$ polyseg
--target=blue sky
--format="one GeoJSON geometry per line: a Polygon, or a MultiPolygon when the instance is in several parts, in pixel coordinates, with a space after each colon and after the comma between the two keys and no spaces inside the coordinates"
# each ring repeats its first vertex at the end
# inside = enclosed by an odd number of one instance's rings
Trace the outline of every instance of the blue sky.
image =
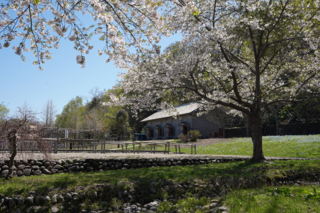
{"type": "MultiPolygon", "coordinates": [[[[4,48],[0,49],[0,62],[1,60],[0,73],[1,78],[0,85],[0,103],[3,102],[10,111],[11,115],[15,113],[18,107],[27,102],[30,107],[39,113],[47,100],[52,99],[57,108],[59,114],[65,105],[73,98],[80,96],[84,98],[91,98],[89,91],[97,86],[101,90],[105,89],[107,90],[117,83],[118,78],[117,73],[126,71],[115,68],[112,63],[105,63],[106,55],[98,56],[98,52],[99,46],[102,47],[103,43],[96,38],[92,39],[91,45],[94,45],[94,49],[90,51],[90,55],[86,55],[86,68],[81,69],[79,64],[76,63],[76,56],[79,53],[73,49],[73,43],[67,39],[60,41],[60,48],[51,50],[53,59],[48,61],[43,65],[44,71],[39,71],[38,67],[31,64],[35,59],[31,53],[25,54],[27,61],[23,63],[18,55],[15,54],[11,44],[9,48],[4,48]]],[[[181,35],[177,34],[170,37],[164,37],[160,44],[163,48],[176,41],[181,40],[181,35]]],[[[18,41],[12,44],[17,46],[18,41]]]]}

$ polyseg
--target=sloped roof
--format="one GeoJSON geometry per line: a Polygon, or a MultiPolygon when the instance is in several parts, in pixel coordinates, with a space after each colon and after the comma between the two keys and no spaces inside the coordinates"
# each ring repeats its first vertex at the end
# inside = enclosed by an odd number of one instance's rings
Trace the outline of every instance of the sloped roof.
{"type": "Polygon", "coordinates": [[[162,110],[157,112],[142,120],[141,122],[145,122],[153,120],[155,120],[159,119],[172,117],[175,114],[181,115],[186,114],[188,114],[196,111],[200,106],[198,103],[188,103],[190,104],[186,104],[175,107],[176,111],[177,112],[173,112],[169,113],[168,110],[162,110]]]}

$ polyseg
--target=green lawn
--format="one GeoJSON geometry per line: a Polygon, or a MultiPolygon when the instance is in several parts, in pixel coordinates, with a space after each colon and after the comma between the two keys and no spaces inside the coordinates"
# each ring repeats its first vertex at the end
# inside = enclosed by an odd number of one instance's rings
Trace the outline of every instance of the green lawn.
{"type": "MultiPolygon", "coordinates": [[[[276,157],[292,157],[315,158],[320,158],[320,135],[310,135],[306,136],[267,136],[263,137],[263,150],[265,156],[276,157]]],[[[246,155],[251,156],[253,148],[251,138],[233,138],[230,142],[222,143],[206,146],[197,146],[197,154],[229,155],[246,155]]],[[[181,151],[187,153],[187,154],[191,153],[191,148],[189,147],[187,148],[182,148],[181,151]]],[[[156,145],[156,151],[164,151],[164,146],[160,145],[156,145]]],[[[141,150],[150,150],[150,145],[143,145],[141,150]]],[[[118,149],[115,144],[112,148],[110,145],[105,148],[108,149],[118,149]]],[[[170,146],[170,152],[175,152],[174,146],[170,146]]],[[[132,146],[128,145],[128,150],[132,150],[132,146]]],[[[99,145],[98,150],[101,149],[99,145]]],[[[136,150],[138,147],[136,145],[136,150]]]]}
{"type": "Polygon", "coordinates": [[[311,212],[313,213],[320,212],[320,202],[319,197],[313,196],[315,189],[316,193],[320,194],[320,186],[285,186],[283,187],[263,187],[254,189],[242,190],[237,190],[232,192],[228,194],[225,198],[224,204],[230,208],[230,213],[276,213],[280,212],[301,213],[311,212]],[[306,195],[309,195],[310,199],[307,199],[306,195]]]}
{"type": "MultiPolygon", "coordinates": [[[[307,213],[305,212],[315,213],[320,212],[320,202],[319,197],[313,196],[315,189],[317,194],[320,194],[320,186],[311,187],[313,186],[284,186],[282,187],[262,187],[254,189],[246,189],[236,190],[229,193],[222,200],[222,204],[230,209],[230,213],[284,213],[282,212],[291,213],[307,213]],[[310,195],[308,200],[306,195],[310,195]]],[[[175,212],[175,209],[179,208],[182,213],[194,212],[199,213],[206,212],[201,209],[196,209],[195,206],[204,206],[210,204],[210,199],[204,197],[200,198],[188,197],[188,198],[179,200],[176,204],[169,202],[162,202],[157,212],[165,213],[171,213],[175,212]]]]}
{"type": "MultiPolygon", "coordinates": [[[[263,136],[263,150],[265,156],[274,157],[291,157],[314,158],[320,158],[320,135],[310,135],[306,136],[263,136]]],[[[230,142],[222,143],[206,146],[197,146],[197,154],[229,155],[243,155],[252,156],[253,152],[252,153],[253,147],[251,138],[233,138],[230,142]]],[[[186,148],[182,148],[181,151],[187,154],[191,154],[191,148],[190,147],[186,148]]],[[[164,151],[165,147],[159,144],[156,148],[156,151],[164,151]]],[[[150,145],[142,146],[141,150],[150,150],[150,145]]],[[[171,152],[175,152],[175,148],[171,145],[170,150],[171,152]]],[[[128,147],[129,150],[132,150],[132,147],[128,147]]],[[[195,144],[198,142],[194,142],[195,144]]]]}
{"type": "MultiPolygon", "coordinates": [[[[263,137],[263,150],[265,156],[284,157],[292,157],[315,158],[320,158],[320,135],[310,135],[306,136],[267,136],[263,137]]],[[[204,154],[227,155],[246,155],[251,156],[253,153],[253,146],[250,138],[236,138],[229,142],[200,147],[197,147],[197,154],[204,154]]],[[[185,148],[181,151],[188,153],[190,153],[190,148],[185,148]]]]}

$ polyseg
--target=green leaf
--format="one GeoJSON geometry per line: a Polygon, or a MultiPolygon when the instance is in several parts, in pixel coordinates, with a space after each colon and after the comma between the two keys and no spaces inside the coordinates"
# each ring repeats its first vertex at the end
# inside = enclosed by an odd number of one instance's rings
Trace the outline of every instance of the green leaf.
{"type": "Polygon", "coordinates": [[[34,0],[34,3],[37,4],[38,4],[40,0],[34,0]]]}
{"type": "Polygon", "coordinates": [[[192,15],[195,16],[200,14],[198,10],[193,10],[192,15]]]}

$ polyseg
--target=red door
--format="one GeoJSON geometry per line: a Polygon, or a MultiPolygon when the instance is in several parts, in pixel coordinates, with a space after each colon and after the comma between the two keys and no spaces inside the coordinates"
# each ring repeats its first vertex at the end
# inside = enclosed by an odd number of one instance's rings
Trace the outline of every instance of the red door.
{"type": "Polygon", "coordinates": [[[214,138],[218,138],[219,136],[218,132],[214,132],[214,138]]]}
{"type": "Polygon", "coordinates": [[[219,137],[223,138],[223,128],[219,128],[219,137]]]}

